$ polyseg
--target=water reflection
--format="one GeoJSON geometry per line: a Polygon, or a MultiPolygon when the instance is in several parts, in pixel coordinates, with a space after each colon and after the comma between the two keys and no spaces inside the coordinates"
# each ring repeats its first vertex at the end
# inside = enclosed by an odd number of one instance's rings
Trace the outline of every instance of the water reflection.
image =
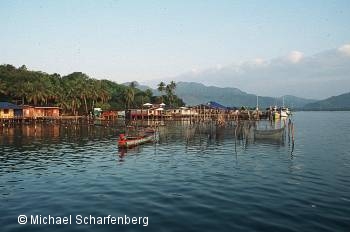
{"type": "MultiPolygon", "coordinates": [[[[256,140],[254,136],[254,130],[258,128],[276,128],[285,127],[287,122],[285,120],[273,121],[247,121],[233,122],[229,123],[225,126],[220,125],[213,121],[209,121],[198,123],[194,123],[187,120],[182,120],[180,121],[167,121],[165,126],[160,126],[160,123],[157,124],[157,130],[159,133],[159,139],[155,144],[164,145],[169,145],[169,143],[176,143],[177,146],[184,146],[186,152],[196,150],[200,152],[220,146],[229,146],[233,145],[232,149],[237,155],[237,149],[247,150],[251,146],[258,146],[259,144],[275,146],[277,147],[281,146],[285,146],[286,131],[284,131],[284,135],[279,139],[272,139],[256,140]]],[[[124,157],[126,153],[131,152],[130,150],[119,150],[119,156],[124,157]]],[[[288,128],[288,134],[290,138],[290,131],[288,128]]]]}
{"type": "Polygon", "coordinates": [[[120,162],[124,162],[127,157],[127,156],[136,155],[138,152],[139,154],[142,149],[142,146],[135,146],[137,147],[127,148],[118,148],[118,161],[120,162]]]}
{"type": "MultiPolygon", "coordinates": [[[[236,154],[240,151],[246,151],[252,146],[252,150],[259,146],[285,146],[285,138],[288,138],[288,146],[291,158],[293,158],[294,144],[294,127],[290,121],[282,140],[257,140],[253,137],[255,128],[278,128],[287,123],[284,121],[242,121],[229,123],[225,126],[220,125],[213,121],[198,123],[192,123],[188,120],[182,120],[180,121],[166,121],[164,126],[159,122],[152,122],[152,125],[157,127],[157,139],[155,144],[148,144],[130,149],[118,149],[119,162],[123,162],[127,155],[131,155],[136,153],[140,153],[143,146],[154,146],[155,152],[159,146],[171,144],[184,147],[185,152],[203,152],[217,149],[218,147],[225,146],[232,150],[232,154],[236,154]]],[[[34,125],[21,125],[14,127],[0,129],[0,143],[3,149],[15,150],[26,153],[40,150],[41,152],[35,154],[35,159],[53,159],[60,153],[62,149],[73,152],[80,147],[84,146],[92,141],[113,141],[117,150],[117,134],[125,132],[125,127],[112,127],[88,125],[66,125],[44,124],[38,124],[34,125]]],[[[31,155],[18,157],[19,160],[30,159],[31,155]]],[[[6,161],[6,157],[2,156],[1,159],[6,161]]],[[[12,153],[6,152],[2,153],[9,155],[12,153]]],[[[147,126],[151,122],[146,122],[147,126]]]]}
{"type": "Polygon", "coordinates": [[[0,145],[13,145],[19,147],[32,144],[36,142],[45,144],[58,143],[61,141],[77,142],[75,143],[83,144],[90,140],[103,138],[107,138],[115,135],[119,130],[112,127],[104,127],[84,125],[74,125],[66,126],[68,125],[46,124],[32,124],[30,125],[18,125],[14,127],[4,127],[0,129],[0,145]]]}

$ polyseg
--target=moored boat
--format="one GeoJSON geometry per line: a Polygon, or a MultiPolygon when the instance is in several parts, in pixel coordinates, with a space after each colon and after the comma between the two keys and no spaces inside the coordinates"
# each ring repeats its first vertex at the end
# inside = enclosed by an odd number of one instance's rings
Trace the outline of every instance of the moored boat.
{"type": "Polygon", "coordinates": [[[284,127],[277,129],[259,130],[254,130],[254,138],[257,139],[282,139],[285,127],[284,127]]]}
{"type": "Polygon", "coordinates": [[[281,117],[288,117],[291,113],[289,109],[290,108],[285,107],[284,100],[284,96],[283,99],[283,105],[281,109],[280,108],[280,113],[281,117]]]}
{"type": "Polygon", "coordinates": [[[274,120],[280,119],[281,118],[281,114],[279,112],[275,111],[273,113],[272,111],[272,116],[274,120]]]}
{"type": "Polygon", "coordinates": [[[271,111],[272,119],[276,120],[281,118],[281,116],[280,112],[277,107],[276,105],[272,110],[271,108],[271,111]]]}
{"type": "Polygon", "coordinates": [[[282,108],[280,112],[280,117],[284,117],[282,118],[288,117],[288,114],[286,109],[284,108],[282,108]]]}
{"type": "Polygon", "coordinates": [[[289,108],[285,108],[285,110],[288,116],[292,114],[290,109],[289,108]]]}
{"type": "Polygon", "coordinates": [[[118,147],[121,148],[129,148],[133,147],[150,142],[152,142],[154,139],[154,134],[152,133],[148,134],[147,134],[140,136],[125,136],[124,134],[120,134],[119,136],[118,143],[118,147]]]}

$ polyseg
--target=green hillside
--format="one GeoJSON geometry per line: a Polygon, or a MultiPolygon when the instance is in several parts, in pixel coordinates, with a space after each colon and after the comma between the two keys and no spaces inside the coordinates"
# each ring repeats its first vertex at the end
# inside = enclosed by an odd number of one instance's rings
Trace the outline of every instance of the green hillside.
{"type": "Polygon", "coordinates": [[[306,110],[350,110],[350,92],[348,93],[342,94],[337,96],[333,96],[329,98],[319,101],[305,105],[304,108],[306,110]]]}
{"type": "MultiPolygon", "coordinates": [[[[236,88],[223,88],[212,86],[206,86],[202,84],[193,82],[177,82],[176,94],[179,96],[189,105],[194,105],[204,103],[211,101],[215,101],[226,106],[230,106],[241,107],[239,106],[255,107],[257,103],[257,96],[253,94],[249,94],[240,90],[236,88]]],[[[286,95],[284,98],[284,104],[289,107],[296,108],[300,108],[307,104],[316,101],[314,100],[299,98],[294,96],[286,95]]],[[[258,100],[259,102],[259,107],[263,108],[276,105],[281,106],[283,103],[283,97],[273,97],[259,96],[258,100]]]]}

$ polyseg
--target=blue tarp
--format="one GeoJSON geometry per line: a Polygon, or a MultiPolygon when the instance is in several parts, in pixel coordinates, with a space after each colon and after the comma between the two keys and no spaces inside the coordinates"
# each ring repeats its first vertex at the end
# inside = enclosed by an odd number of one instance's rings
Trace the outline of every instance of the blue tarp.
{"type": "Polygon", "coordinates": [[[216,102],[211,101],[207,103],[207,106],[209,106],[216,109],[226,110],[229,108],[227,107],[222,105],[216,102]]]}
{"type": "Polygon", "coordinates": [[[18,110],[22,109],[22,108],[14,104],[7,102],[0,102],[0,109],[14,109],[18,110]]]}

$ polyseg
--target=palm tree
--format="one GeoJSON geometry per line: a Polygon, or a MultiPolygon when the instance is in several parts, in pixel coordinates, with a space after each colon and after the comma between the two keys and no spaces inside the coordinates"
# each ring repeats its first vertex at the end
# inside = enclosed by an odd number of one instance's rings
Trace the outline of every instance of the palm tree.
{"type": "Polygon", "coordinates": [[[167,85],[166,88],[167,95],[170,103],[172,106],[174,103],[174,96],[176,87],[176,83],[173,81],[171,81],[170,84],[167,85]]]}
{"type": "Polygon", "coordinates": [[[172,90],[174,92],[177,86],[175,82],[173,81],[170,82],[170,87],[172,90]]]}
{"type": "Polygon", "coordinates": [[[71,110],[74,115],[77,115],[78,111],[78,110],[81,106],[81,102],[79,98],[71,98],[71,100],[70,104],[71,110]]]}
{"type": "Polygon", "coordinates": [[[6,83],[0,80],[0,94],[7,94],[7,88],[6,83]]]}
{"type": "Polygon", "coordinates": [[[163,93],[165,89],[166,86],[164,82],[163,81],[159,83],[158,86],[157,90],[161,93],[163,93]]]}
{"type": "Polygon", "coordinates": [[[65,107],[68,112],[69,110],[72,114],[76,115],[76,111],[80,108],[81,104],[80,95],[81,87],[75,78],[72,77],[73,74],[70,74],[62,79],[62,86],[64,90],[63,94],[60,97],[60,105],[65,107]]]}
{"type": "Polygon", "coordinates": [[[81,97],[84,103],[85,108],[85,112],[87,116],[89,112],[88,102],[90,98],[91,99],[95,96],[93,95],[98,93],[94,93],[94,84],[92,80],[90,79],[85,79],[87,80],[82,80],[82,90],[81,97]]]}
{"type": "Polygon", "coordinates": [[[15,97],[20,98],[21,98],[22,102],[22,106],[23,105],[25,104],[25,100],[29,97],[30,90],[31,92],[33,87],[32,85],[29,81],[25,82],[21,81],[23,82],[19,82],[15,87],[14,85],[14,93],[15,97]]]}
{"type": "Polygon", "coordinates": [[[145,91],[145,95],[147,99],[147,101],[151,101],[153,94],[152,90],[148,89],[145,91]]]}
{"type": "Polygon", "coordinates": [[[166,85],[166,94],[170,105],[172,106],[173,102],[173,91],[170,84],[166,85]]]}
{"type": "Polygon", "coordinates": [[[137,82],[136,81],[132,81],[131,83],[130,81],[129,87],[135,89],[137,85],[137,82]]]}
{"type": "Polygon", "coordinates": [[[135,95],[134,89],[130,87],[126,89],[125,92],[125,100],[127,107],[127,109],[129,109],[131,104],[133,104],[135,95]]]}
{"type": "Polygon", "coordinates": [[[38,104],[42,104],[46,100],[47,96],[47,91],[45,87],[42,82],[38,81],[35,82],[31,84],[28,84],[28,88],[27,97],[28,102],[32,102],[36,107],[38,104]]]}
{"type": "Polygon", "coordinates": [[[166,89],[166,86],[164,82],[162,80],[158,85],[157,91],[158,90],[161,94],[161,98],[163,102],[163,93],[166,89]]]}
{"type": "Polygon", "coordinates": [[[103,105],[109,102],[107,101],[111,99],[111,93],[105,81],[103,80],[89,80],[90,90],[90,92],[88,100],[90,103],[90,107],[93,108],[96,104],[101,105],[103,105]]]}
{"type": "Polygon", "coordinates": [[[41,83],[42,81],[44,96],[44,101],[45,105],[47,105],[49,101],[49,100],[54,98],[54,88],[52,83],[49,77],[50,76],[45,76],[41,78],[40,79],[41,83]]]}
{"type": "Polygon", "coordinates": [[[111,99],[111,94],[108,88],[105,83],[106,82],[100,81],[99,82],[99,95],[98,95],[100,100],[101,100],[102,103],[106,103],[107,101],[111,99]]]}
{"type": "Polygon", "coordinates": [[[65,92],[61,82],[60,77],[58,74],[54,74],[50,77],[51,79],[51,94],[50,99],[53,103],[58,104],[60,103],[60,98],[65,92]]]}

